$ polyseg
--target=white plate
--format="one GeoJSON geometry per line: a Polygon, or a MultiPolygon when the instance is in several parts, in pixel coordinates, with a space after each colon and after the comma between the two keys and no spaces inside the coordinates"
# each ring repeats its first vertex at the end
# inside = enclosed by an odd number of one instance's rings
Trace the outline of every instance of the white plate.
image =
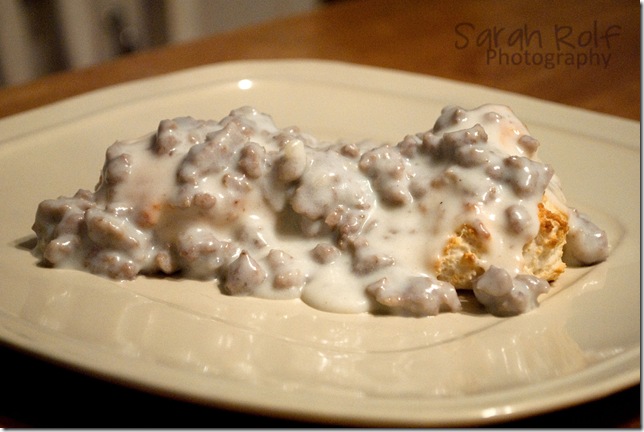
{"type": "Polygon", "coordinates": [[[298,419],[330,421],[347,424],[412,425],[472,425],[519,418],[598,398],[640,382],[639,220],[639,123],[489,89],[423,76],[331,62],[307,61],[268,61],[214,65],[112,87],[0,120],[0,176],[3,206],[0,215],[0,340],[96,375],[155,392],[219,406],[298,419]],[[330,314],[313,310],[297,301],[275,301],[221,296],[212,283],[148,278],[121,283],[76,271],[41,269],[28,251],[34,236],[30,229],[38,202],[95,186],[107,146],[117,139],[134,138],[154,130],[161,119],[179,116],[219,119],[238,106],[251,105],[272,115],[278,126],[296,125],[321,138],[399,140],[406,134],[429,130],[444,104],[457,104],[470,109],[486,102],[509,104],[542,143],[541,156],[560,176],[570,201],[608,231],[613,252],[607,262],[590,268],[570,268],[537,310],[521,316],[502,319],[480,314],[448,314],[420,319],[383,316],[330,314]]]}

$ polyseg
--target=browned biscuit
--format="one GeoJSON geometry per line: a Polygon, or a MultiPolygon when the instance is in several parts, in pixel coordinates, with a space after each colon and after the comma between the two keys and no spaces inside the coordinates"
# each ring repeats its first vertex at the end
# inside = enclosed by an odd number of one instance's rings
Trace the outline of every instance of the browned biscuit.
{"type": "MultiPolygon", "coordinates": [[[[538,205],[539,231],[535,238],[525,244],[522,251],[524,262],[523,273],[532,275],[550,281],[556,280],[566,267],[562,259],[563,251],[568,230],[568,215],[557,208],[545,196],[538,205]]],[[[487,251],[489,233],[480,227],[464,224],[458,228],[447,241],[442,251],[442,255],[433,265],[438,279],[448,282],[460,289],[471,289],[473,281],[485,271],[485,263],[480,259],[487,251]]]]}

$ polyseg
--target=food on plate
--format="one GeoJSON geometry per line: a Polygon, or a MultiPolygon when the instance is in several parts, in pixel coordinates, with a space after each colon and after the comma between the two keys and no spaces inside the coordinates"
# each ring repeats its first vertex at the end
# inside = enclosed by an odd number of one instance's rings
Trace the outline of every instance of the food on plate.
{"type": "Polygon", "coordinates": [[[446,106],[430,130],[402,137],[399,143],[321,141],[295,127],[278,128],[270,116],[249,106],[236,109],[219,121],[183,117],[161,121],[157,131],[137,140],[117,141],[107,149],[104,166],[94,191],[80,189],[74,196],[45,200],[38,207],[33,228],[38,238],[34,253],[47,266],[80,269],[118,280],[129,280],[141,275],[177,275],[187,278],[216,281],[221,292],[228,295],[301,300],[317,309],[349,313],[370,312],[422,316],[461,310],[460,290],[469,290],[490,313],[503,316],[526,312],[537,306],[539,297],[566,268],[564,260],[589,265],[605,260],[610,252],[606,234],[583,214],[568,206],[552,167],[537,158],[539,143],[506,105],[484,105],[472,110],[446,106]]]}

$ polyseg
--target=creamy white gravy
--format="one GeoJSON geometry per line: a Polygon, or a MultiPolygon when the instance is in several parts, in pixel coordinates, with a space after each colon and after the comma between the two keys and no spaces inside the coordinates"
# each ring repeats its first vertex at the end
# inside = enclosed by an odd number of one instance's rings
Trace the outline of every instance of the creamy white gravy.
{"type": "MultiPolygon", "coordinates": [[[[456,287],[435,277],[448,239],[463,225],[471,226],[487,247],[477,255],[478,264],[487,271],[472,288],[490,312],[508,316],[535,308],[537,296],[548,289],[548,282],[527,278],[522,247],[539,232],[537,208],[545,193],[564,213],[569,214],[552,168],[536,158],[538,143],[507,106],[486,105],[470,111],[446,106],[431,130],[407,136],[398,144],[322,142],[294,127],[279,129],[270,116],[249,107],[238,108],[220,121],[202,121],[187,117],[161,121],[157,132],[138,140],[118,141],[108,148],[104,168],[94,192],[79,190],[75,196],[43,201],[38,208],[34,230],[39,238],[35,253],[51,266],[77,268],[116,279],[132,279],[141,274],[163,273],[216,281],[223,294],[280,299],[299,298],[316,309],[348,313],[384,311],[397,314],[434,315],[444,310],[460,310],[456,287]]],[[[604,233],[589,221],[574,214],[575,243],[582,255],[596,262],[606,258],[608,248],[604,233]]]]}

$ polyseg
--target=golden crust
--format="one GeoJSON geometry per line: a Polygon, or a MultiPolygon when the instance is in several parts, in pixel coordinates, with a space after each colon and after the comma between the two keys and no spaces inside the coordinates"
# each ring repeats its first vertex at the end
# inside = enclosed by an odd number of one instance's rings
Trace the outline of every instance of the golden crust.
{"type": "MultiPolygon", "coordinates": [[[[565,269],[565,264],[562,260],[563,249],[568,229],[568,215],[552,205],[544,194],[542,202],[538,204],[538,216],[540,223],[538,235],[523,247],[524,268],[522,272],[550,281],[555,281],[565,269]]],[[[466,224],[459,227],[446,243],[442,251],[442,256],[434,263],[433,267],[438,279],[448,282],[460,289],[471,289],[473,280],[485,271],[479,259],[486,251],[486,232],[466,224]]]]}
{"type": "Polygon", "coordinates": [[[484,243],[473,226],[465,224],[460,227],[448,240],[443,250],[442,258],[435,262],[435,271],[439,280],[447,281],[457,288],[471,288],[471,284],[474,279],[484,272],[484,269],[480,266],[478,256],[485,252],[486,248],[484,243]]]}
{"type": "Polygon", "coordinates": [[[566,240],[566,236],[569,228],[568,223],[568,215],[563,213],[544,198],[538,206],[538,212],[540,223],[540,228],[538,233],[534,240],[525,245],[523,249],[523,254],[525,261],[525,266],[528,273],[543,279],[550,281],[556,280],[566,268],[565,264],[562,260],[563,250],[566,240]]]}

